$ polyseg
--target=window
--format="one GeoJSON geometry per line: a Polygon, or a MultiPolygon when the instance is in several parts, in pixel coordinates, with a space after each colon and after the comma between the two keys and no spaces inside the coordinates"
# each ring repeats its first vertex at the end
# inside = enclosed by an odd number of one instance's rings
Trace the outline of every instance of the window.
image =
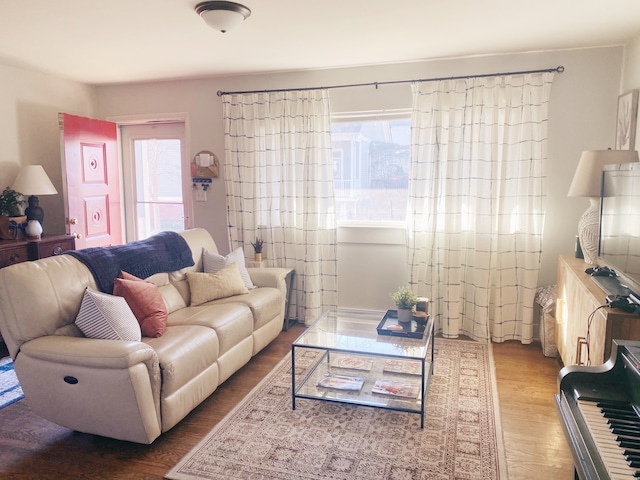
{"type": "Polygon", "coordinates": [[[127,235],[128,241],[144,239],[161,231],[181,231],[189,227],[188,201],[185,205],[183,192],[190,191],[183,175],[185,170],[182,149],[184,141],[184,125],[177,123],[160,124],[123,126],[123,159],[125,166],[123,173],[125,192],[127,235]]]}
{"type": "Polygon", "coordinates": [[[181,180],[181,162],[180,139],[145,139],[133,141],[135,163],[137,223],[136,228],[139,238],[146,238],[158,232],[167,230],[176,231],[184,230],[184,212],[181,180]]]}
{"type": "Polygon", "coordinates": [[[337,219],[341,224],[358,223],[404,222],[406,218],[410,147],[410,117],[408,112],[386,116],[368,114],[332,117],[332,146],[334,166],[334,183],[337,219]]]}

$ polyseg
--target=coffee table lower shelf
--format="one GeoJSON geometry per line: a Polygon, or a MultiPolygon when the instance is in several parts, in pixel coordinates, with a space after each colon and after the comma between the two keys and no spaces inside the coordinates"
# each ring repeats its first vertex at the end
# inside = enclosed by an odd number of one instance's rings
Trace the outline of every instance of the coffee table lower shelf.
{"type": "Polygon", "coordinates": [[[426,359],[412,359],[355,353],[325,349],[318,349],[318,359],[304,378],[296,384],[295,369],[296,350],[310,348],[293,345],[292,350],[292,409],[296,409],[296,399],[300,398],[358,405],[418,414],[421,416],[420,427],[424,428],[424,413],[426,398],[433,369],[433,362],[426,359]],[[362,378],[362,387],[356,391],[324,387],[317,385],[329,375],[336,375],[362,378]],[[386,391],[396,391],[394,385],[405,385],[404,391],[415,389],[415,398],[373,392],[375,383],[380,380],[396,383],[386,391]],[[369,370],[352,369],[336,366],[335,360],[347,356],[372,366],[369,370]],[[393,373],[384,369],[390,360],[396,365],[406,362],[408,366],[417,367],[418,374],[393,373]]]}

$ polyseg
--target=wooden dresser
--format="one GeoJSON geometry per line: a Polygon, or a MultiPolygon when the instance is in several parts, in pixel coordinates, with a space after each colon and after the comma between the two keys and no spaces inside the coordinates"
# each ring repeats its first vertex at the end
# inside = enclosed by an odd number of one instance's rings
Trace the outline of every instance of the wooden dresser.
{"type": "Polygon", "coordinates": [[[40,241],[21,240],[0,240],[0,269],[10,265],[27,261],[30,261],[61,254],[67,251],[75,249],[75,238],[68,235],[60,235],[48,236],[44,235],[40,241]]]}
{"type": "Polygon", "coordinates": [[[590,365],[600,365],[610,358],[612,339],[640,340],[640,315],[626,313],[620,310],[604,307],[606,294],[584,270],[590,266],[580,259],[570,255],[561,255],[559,259],[557,277],[557,295],[555,336],[556,344],[564,365],[585,365],[590,361],[590,365]]]}

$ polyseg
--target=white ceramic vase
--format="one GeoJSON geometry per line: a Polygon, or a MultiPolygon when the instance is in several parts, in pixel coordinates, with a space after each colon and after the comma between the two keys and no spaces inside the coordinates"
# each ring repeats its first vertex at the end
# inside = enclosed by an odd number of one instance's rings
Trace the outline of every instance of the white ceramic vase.
{"type": "Polygon", "coordinates": [[[26,236],[30,239],[40,239],[43,231],[41,224],[38,220],[29,220],[25,229],[26,236]]]}

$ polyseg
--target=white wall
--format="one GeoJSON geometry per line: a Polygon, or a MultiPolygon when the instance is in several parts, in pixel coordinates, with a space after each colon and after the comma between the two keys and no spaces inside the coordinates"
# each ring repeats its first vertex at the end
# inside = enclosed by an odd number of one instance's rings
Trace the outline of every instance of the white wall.
{"type": "MultiPolygon", "coordinates": [[[[587,199],[567,198],[566,194],[582,150],[607,148],[614,144],[616,110],[622,70],[623,47],[612,47],[431,61],[379,66],[180,81],[132,85],[97,87],[97,113],[99,117],[177,112],[188,112],[191,128],[191,153],[211,149],[224,163],[224,142],[221,101],[216,95],[217,91],[325,86],[347,83],[401,80],[555,67],[562,64],[566,69],[563,74],[557,74],[552,89],[550,110],[548,162],[546,166],[547,182],[547,209],[540,285],[555,284],[557,255],[573,252],[579,217],[588,206],[587,199]]],[[[339,231],[339,305],[348,308],[383,309],[392,308],[388,293],[406,281],[405,251],[395,240],[379,232],[365,231],[349,232],[339,231]]],[[[336,111],[409,107],[411,99],[408,85],[365,87],[330,90],[332,109],[336,111]]],[[[207,202],[194,204],[195,224],[211,231],[222,252],[228,252],[223,178],[218,178],[210,189],[207,202]]]]}
{"type": "Polygon", "coordinates": [[[90,116],[93,111],[93,88],[88,86],[22,68],[0,65],[0,189],[11,185],[21,165],[41,164],[60,194],[40,197],[40,204],[45,211],[44,229],[47,234],[65,234],[65,226],[58,118],[59,112],[90,116]]]}

